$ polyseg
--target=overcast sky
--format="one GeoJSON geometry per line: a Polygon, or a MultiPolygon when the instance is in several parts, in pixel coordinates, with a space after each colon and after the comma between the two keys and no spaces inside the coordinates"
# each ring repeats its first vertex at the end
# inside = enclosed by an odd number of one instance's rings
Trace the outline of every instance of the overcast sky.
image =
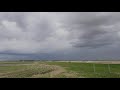
{"type": "Polygon", "coordinates": [[[112,59],[120,59],[120,13],[118,12],[0,12],[0,58],[1,60],[6,59],[10,59],[8,60],[15,59],[45,59],[52,60],[50,59],[73,60],[80,60],[103,59],[107,60],[112,59]]]}

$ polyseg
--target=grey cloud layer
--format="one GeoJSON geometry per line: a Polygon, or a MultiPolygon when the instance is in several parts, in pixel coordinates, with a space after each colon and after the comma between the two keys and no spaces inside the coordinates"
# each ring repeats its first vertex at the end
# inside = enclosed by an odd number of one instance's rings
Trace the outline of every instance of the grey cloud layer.
{"type": "Polygon", "coordinates": [[[72,35],[77,39],[75,43],[73,40],[73,46],[78,47],[90,47],[95,48],[100,47],[106,45],[110,45],[114,44],[120,40],[119,34],[120,30],[119,31],[120,25],[120,13],[93,13],[86,12],[82,13],[75,13],[71,14],[71,16],[68,15],[67,20],[62,21],[65,23],[63,24],[71,33],[72,31],[71,35],[72,35]]]}
{"type": "Polygon", "coordinates": [[[1,11],[0,16],[0,52],[24,53],[36,53],[43,52],[41,53],[47,52],[47,53],[68,48],[70,45],[66,38],[68,33],[67,31],[61,30],[57,24],[57,20],[55,16],[56,16],[55,14],[51,13],[50,14],[46,12],[36,13],[20,13],[10,12],[2,13],[1,11]],[[60,44],[63,43],[65,44],[60,44]]]}
{"type": "Polygon", "coordinates": [[[34,54],[35,53],[47,53],[63,51],[63,52],[72,48],[78,48],[82,49],[84,47],[95,48],[99,48],[107,46],[115,47],[113,46],[119,47],[120,33],[120,13],[116,12],[0,12],[0,53],[20,53],[25,54],[30,53],[34,54]]]}

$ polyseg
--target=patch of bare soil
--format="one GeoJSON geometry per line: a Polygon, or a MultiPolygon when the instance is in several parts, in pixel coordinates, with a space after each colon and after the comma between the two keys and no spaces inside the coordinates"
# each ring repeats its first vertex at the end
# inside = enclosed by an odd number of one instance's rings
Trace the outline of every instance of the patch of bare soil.
{"type": "Polygon", "coordinates": [[[65,78],[63,77],[68,78],[74,78],[78,77],[78,74],[74,72],[69,72],[67,71],[62,67],[55,65],[51,65],[41,64],[41,66],[46,67],[48,67],[52,69],[52,71],[44,74],[39,74],[31,76],[34,78],[65,78]]]}
{"type": "Polygon", "coordinates": [[[86,63],[93,63],[106,64],[120,64],[120,61],[89,61],[86,63]]]}

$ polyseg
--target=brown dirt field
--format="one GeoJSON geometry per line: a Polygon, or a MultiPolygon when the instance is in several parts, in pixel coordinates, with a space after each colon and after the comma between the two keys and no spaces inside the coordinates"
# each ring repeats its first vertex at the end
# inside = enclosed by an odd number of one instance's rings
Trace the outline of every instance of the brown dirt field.
{"type": "Polygon", "coordinates": [[[80,63],[78,62],[83,63],[95,63],[108,64],[120,64],[120,61],[55,61],[58,62],[76,62],[80,63]]]}

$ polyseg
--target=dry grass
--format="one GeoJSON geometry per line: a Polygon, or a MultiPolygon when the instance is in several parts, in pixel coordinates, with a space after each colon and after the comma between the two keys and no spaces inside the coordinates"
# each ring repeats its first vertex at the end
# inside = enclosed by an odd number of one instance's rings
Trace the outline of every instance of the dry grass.
{"type": "Polygon", "coordinates": [[[71,73],[67,71],[63,68],[59,66],[55,65],[52,65],[42,64],[35,62],[37,63],[34,63],[29,65],[28,64],[26,68],[19,70],[5,73],[1,73],[0,76],[0,78],[58,78],[67,77],[65,78],[70,77],[76,77],[77,75],[78,74],[71,72],[73,73],[71,73]]]}

